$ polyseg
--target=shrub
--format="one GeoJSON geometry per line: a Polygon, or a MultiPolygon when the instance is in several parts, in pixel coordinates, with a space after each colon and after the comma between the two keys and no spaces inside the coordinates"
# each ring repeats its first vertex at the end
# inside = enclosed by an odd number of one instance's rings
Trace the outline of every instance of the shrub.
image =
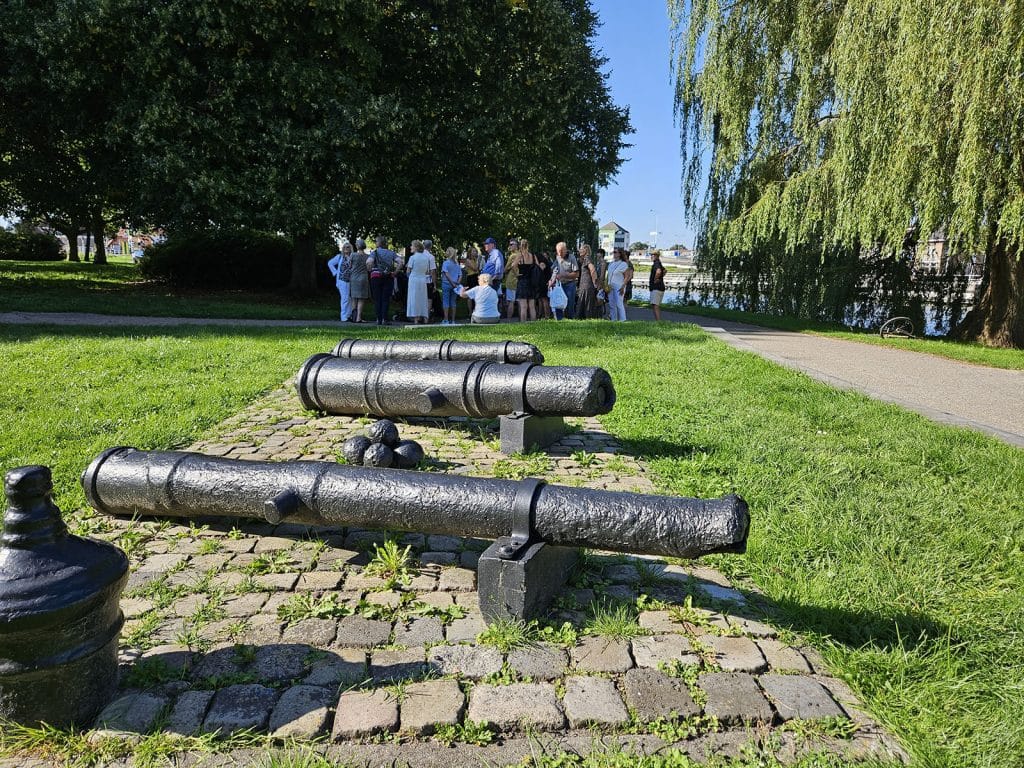
{"type": "Polygon", "coordinates": [[[21,233],[9,232],[0,230],[0,260],[49,261],[59,261],[64,259],[64,253],[61,243],[54,236],[36,233],[21,233]]]}
{"type": "Polygon", "coordinates": [[[245,230],[217,230],[171,236],[167,241],[147,248],[140,264],[141,273],[147,278],[169,283],[180,288],[229,288],[281,289],[288,284],[291,274],[292,245],[290,241],[274,234],[245,230]]]}

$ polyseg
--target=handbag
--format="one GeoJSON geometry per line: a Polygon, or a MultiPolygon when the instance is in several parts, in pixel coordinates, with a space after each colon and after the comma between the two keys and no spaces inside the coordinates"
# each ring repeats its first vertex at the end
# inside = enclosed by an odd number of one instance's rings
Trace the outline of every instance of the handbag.
{"type": "Polygon", "coordinates": [[[561,285],[556,282],[554,286],[549,289],[548,294],[550,304],[553,309],[566,309],[568,302],[568,298],[561,285]]]}
{"type": "Polygon", "coordinates": [[[375,248],[373,255],[373,262],[374,266],[368,275],[372,279],[379,279],[385,276],[385,271],[378,266],[378,253],[375,248]]]}

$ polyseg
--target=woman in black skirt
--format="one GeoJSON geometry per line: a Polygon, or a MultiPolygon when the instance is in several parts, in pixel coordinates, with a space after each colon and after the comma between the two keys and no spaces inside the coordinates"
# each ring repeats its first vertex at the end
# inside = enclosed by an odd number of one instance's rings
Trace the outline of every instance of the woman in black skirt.
{"type": "Polygon", "coordinates": [[[517,281],[515,298],[519,306],[519,314],[520,322],[537,319],[536,302],[538,295],[538,285],[541,275],[536,256],[529,249],[529,243],[525,239],[520,241],[519,249],[506,267],[506,273],[518,266],[519,276],[517,281]]]}

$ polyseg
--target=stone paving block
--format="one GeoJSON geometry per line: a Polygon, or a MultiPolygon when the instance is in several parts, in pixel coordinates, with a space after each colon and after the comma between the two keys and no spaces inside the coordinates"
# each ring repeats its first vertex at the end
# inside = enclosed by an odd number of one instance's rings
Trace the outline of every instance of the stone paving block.
{"type": "Polygon", "coordinates": [[[430,551],[447,552],[460,552],[463,548],[463,540],[458,537],[442,535],[429,535],[426,540],[426,546],[430,551]]]}
{"type": "Polygon", "coordinates": [[[412,620],[408,625],[400,623],[396,624],[394,636],[395,645],[414,646],[420,646],[428,644],[444,642],[444,629],[440,619],[433,617],[424,617],[412,620]]]}
{"type": "Polygon", "coordinates": [[[766,671],[767,663],[761,651],[752,639],[741,637],[725,637],[709,635],[703,635],[698,640],[714,649],[716,661],[723,671],[730,672],[749,672],[756,673],[766,671]]]}
{"type": "Polygon", "coordinates": [[[309,674],[301,681],[307,685],[315,685],[335,689],[339,686],[349,686],[358,684],[368,679],[367,658],[366,652],[358,649],[343,648],[325,652],[312,659],[309,668],[309,674]]]}
{"type": "Polygon", "coordinates": [[[304,643],[309,645],[325,647],[331,644],[335,637],[337,629],[337,621],[333,619],[308,618],[288,626],[283,630],[282,639],[283,643],[304,643]]]}
{"type": "Polygon", "coordinates": [[[189,569],[204,573],[211,570],[222,571],[231,558],[230,554],[216,553],[218,554],[195,555],[190,558],[187,565],[189,569]]]}
{"type": "Polygon", "coordinates": [[[407,586],[408,590],[418,594],[421,593],[430,593],[437,589],[438,585],[438,576],[433,573],[420,573],[412,578],[407,586]]]}
{"type": "Polygon", "coordinates": [[[341,548],[328,547],[330,548],[321,551],[317,559],[317,571],[324,571],[338,570],[343,565],[356,563],[365,564],[363,561],[368,561],[367,556],[363,553],[341,548]]]}
{"type": "Polygon", "coordinates": [[[468,615],[461,619],[453,620],[446,628],[445,634],[448,642],[473,642],[479,634],[486,630],[487,626],[482,617],[478,614],[474,615],[468,615]]]}
{"type": "Polygon", "coordinates": [[[152,610],[154,606],[151,600],[138,598],[121,599],[121,609],[126,619],[131,619],[140,617],[152,610]]]}
{"type": "Polygon", "coordinates": [[[432,647],[428,654],[428,663],[430,670],[442,675],[456,674],[473,679],[480,679],[500,671],[503,663],[501,652],[494,648],[486,646],[450,645],[432,647]]]}
{"type": "Polygon", "coordinates": [[[381,577],[364,575],[362,572],[349,573],[345,576],[344,587],[345,591],[364,593],[387,590],[388,586],[387,581],[381,577]]]}
{"type": "Polygon", "coordinates": [[[787,646],[779,641],[772,639],[763,639],[755,641],[767,660],[769,670],[778,672],[783,671],[809,674],[811,669],[805,658],[794,648],[787,646]]]}
{"type": "Polygon", "coordinates": [[[831,717],[844,717],[845,713],[822,686],[812,678],[799,675],[762,675],[758,681],[763,689],[775,706],[780,718],[785,721],[793,719],[817,719],[831,717]]]}
{"type": "Polygon", "coordinates": [[[186,556],[184,553],[169,553],[167,554],[157,554],[148,556],[140,565],[137,570],[140,573],[162,574],[176,567],[185,560],[186,556]]]}
{"type": "Polygon", "coordinates": [[[350,615],[341,619],[338,624],[335,645],[341,647],[362,647],[366,648],[388,644],[391,638],[392,626],[390,622],[367,619],[356,615],[350,615]]]}
{"type": "Polygon", "coordinates": [[[214,696],[215,691],[197,690],[189,690],[180,694],[175,702],[163,730],[171,734],[186,736],[194,735],[199,732],[204,720],[208,707],[214,696]]]}
{"type": "Polygon", "coordinates": [[[399,718],[398,701],[392,693],[386,690],[380,689],[371,691],[351,691],[342,693],[338,701],[332,733],[332,738],[336,741],[373,735],[378,733],[394,731],[398,727],[399,718]]]}
{"type": "Polygon", "coordinates": [[[296,590],[311,591],[326,591],[339,589],[344,579],[344,574],[338,571],[311,571],[313,572],[304,573],[300,576],[296,586],[296,590]]]}
{"type": "Polygon", "coordinates": [[[402,731],[410,731],[419,735],[429,735],[435,732],[437,725],[457,725],[465,708],[465,696],[457,682],[450,680],[441,680],[418,683],[407,686],[400,710],[400,727],[402,731]]]}
{"type": "Polygon", "coordinates": [[[187,646],[176,644],[169,644],[153,647],[141,655],[138,664],[154,664],[168,672],[178,674],[187,672],[191,666],[194,656],[187,646]]]}
{"type": "Polygon", "coordinates": [[[694,579],[698,579],[705,582],[725,588],[730,588],[733,586],[726,576],[719,571],[697,563],[692,563],[686,568],[694,579]]]}
{"type": "Polygon", "coordinates": [[[675,714],[682,718],[686,718],[699,714],[700,708],[696,706],[686,685],[681,679],[670,677],[657,669],[647,668],[637,668],[628,671],[623,680],[623,686],[626,702],[637,714],[641,721],[649,721],[675,714]]]}
{"type": "Polygon", "coordinates": [[[403,650],[383,650],[373,651],[370,658],[370,674],[375,684],[388,684],[396,682],[420,678],[425,674],[426,668],[423,648],[403,650]]]}
{"type": "Polygon", "coordinates": [[[737,627],[743,631],[746,635],[758,638],[773,638],[777,637],[777,630],[769,625],[753,619],[731,615],[726,617],[731,627],[737,627]]]}
{"type": "Polygon", "coordinates": [[[613,681],[609,679],[585,676],[570,676],[565,679],[564,709],[571,727],[578,728],[594,725],[605,726],[621,725],[628,721],[629,715],[613,681]]]}
{"type": "Polygon", "coordinates": [[[296,543],[295,539],[277,536],[263,536],[256,541],[253,551],[258,554],[270,552],[288,551],[292,549],[296,543]]]}
{"type": "Polygon", "coordinates": [[[372,605],[377,605],[394,608],[399,605],[402,595],[394,591],[384,591],[382,592],[372,592],[367,594],[364,599],[368,603],[372,605]]]}
{"type": "Polygon", "coordinates": [[[696,586],[709,597],[714,600],[734,603],[738,605],[743,605],[747,602],[745,596],[740,592],[734,588],[728,587],[723,587],[716,584],[698,581],[696,586]]]}
{"type": "Polygon", "coordinates": [[[452,594],[443,592],[428,592],[426,593],[417,593],[416,602],[422,603],[429,606],[438,608],[443,610],[449,608],[454,605],[452,594]]]}
{"type": "Polygon", "coordinates": [[[562,677],[565,673],[568,666],[568,655],[566,651],[558,647],[547,645],[537,645],[510,650],[507,660],[511,669],[521,676],[530,678],[534,680],[552,680],[562,677]]]}
{"type": "Polygon", "coordinates": [[[638,618],[640,626],[652,632],[659,633],[675,633],[683,631],[683,625],[673,620],[670,611],[644,611],[640,613],[638,618]]]}
{"type": "Polygon", "coordinates": [[[496,728],[505,731],[514,730],[524,726],[543,731],[551,731],[563,728],[567,722],[553,685],[549,683],[517,683],[508,686],[476,685],[471,692],[467,718],[474,722],[486,721],[496,728]]]}
{"type": "Polygon", "coordinates": [[[450,568],[442,571],[438,581],[438,589],[444,591],[470,592],[476,589],[476,574],[474,571],[461,568],[450,568]]]}
{"type": "Polygon", "coordinates": [[[278,697],[277,691],[259,684],[242,684],[227,687],[216,692],[203,724],[203,731],[208,732],[218,731],[225,736],[244,729],[266,730],[270,715],[278,697]]]}
{"type": "Polygon", "coordinates": [[[250,616],[260,612],[262,608],[266,603],[269,597],[268,593],[250,593],[226,599],[222,605],[226,616],[233,618],[238,618],[250,616]]]}
{"type": "Polygon", "coordinates": [[[282,623],[273,615],[258,615],[249,618],[244,629],[238,638],[239,642],[257,646],[268,645],[279,641],[282,633],[282,623]]]}
{"type": "Polygon", "coordinates": [[[474,570],[475,571],[478,566],[480,556],[480,552],[471,551],[467,550],[460,553],[459,560],[459,564],[462,568],[474,570]]]}
{"type": "Polygon", "coordinates": [[[698,677],[698,686],[707,694],[706,714],[716,716],[722,724],[769,723],[773,720],[772,709],[753,676],[740,673],[709,673],[698,677]]]}
{"type": "Polygon", "coordinates": [[[109,731],[142,734],[148,733],[169,702],[167,697],[147,692],[139,692],[120,697],[106,706],[97,719],[97,727],[109,731]]]}
{"type": "Polygon", "coordinates": [[[691,644],[687,638],[677,634],[665,634],[634,638],[631,644],[632,653],[637,667],[659,668],[661,664],[671,664],[677,661],[687,664],[699,664],[699,658],[693,651],[691,644]]]}
{"type": "Polygon", "coordinates": [[[269,591],[288,591],[292,590],[297,582],[300,575],[299,573],[271,573],[254,576],[255,582],[263,589],[269,591]]]}
{"type": "Polygon", "coordinates": [[[599,637],[586,637],[570,651],[573,666],[576,670],[584,672],[611,673],[621,673],[633,667],[633,661],[629,652],[629,641],[599,637]]]}
{"type": "Polygon", "coordinates": [[[269,724],[270,734],[276,738],[296,738],[313,739],[326,734],[330,713],[329,709],[335,700],[333,691],[320,687],[304,685],[290,687],[282,694],[271,714],[269,724]]]}
{"type": "Polygon", "coordinates": [[[223,677],[240,672],[243,662],[234,645],[223,645],[212,648],[204,654],[199,654],[194,658],[191,673],[191,679],[198,680],[214,677],[223,677]]]}
{"type": "Polygon", "coordinates": [[[637,597],[637,591],[634,587],[624,584],[614,584],[603,589],[604,596],[613,600],[628,602],[634,601],[637,597]]]}
{"type": "Polygon", "coordinates": [[[286,682],[306,675],[306,661],[312,650],[309,646],[298,644],[291,645],[274,645],[261,647],[257,649],[254,661],[248,671],[255,675],[260,681],[281,682],[286,682]]]}
{"type": "Polygon", "coordinates": [[[436,565],[447,566],[454,565],[457,561],[457,555],[453,552],[445,552],[425,552],[419,555],[419,562],[425,565],[436,565]]]}
{"type": "Polygon", "coordinates": [[[629,564],[616,565],[608,566],[603,569],[603,575],[611,581],[626,584],[636,584],[640,582],[640,575],[636,566],[629,564]]]}

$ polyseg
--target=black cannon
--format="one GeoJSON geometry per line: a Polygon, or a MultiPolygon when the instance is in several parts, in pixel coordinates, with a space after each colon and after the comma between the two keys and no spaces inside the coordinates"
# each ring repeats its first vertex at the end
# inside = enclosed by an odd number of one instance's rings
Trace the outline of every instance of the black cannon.
{"type": "Polygon", "coordinates": [[[406,341],[359,339],[343,339],[334,348],[330,354],[340,358],[366,360],[396,360],[419,361],[437,360],[446,361],[465,361],[484,360],[506,364],[529,363],[539,364],[544,362],[544,356],[537,347],[530,343],[511,341],[489,342],[468,342],[455,340],[429,341],[424,340],[406,341]]]}
{"type": "Polygon", "coordinates": [[[89,503],[99,511],[114,514],[194,517],[209,516],[261,518],[275,524],[284,521],[498,539],[482,557],[478,573],[485,616],[533,614],[560,585],[576,555],[562,556],[565,547],[589,547],[642,554],[695,557],[712,552],[744,552],[750,521],[746,502],[735,496],[706,500],[563,487],[536,480],[513,481],[349,466],[325,462],[249,462],[182,452],[146,452],[124,447],[111,449],[98,456],[83,473],[82,482],[89,503]],[[530,567],[544,575],[530,579],[530,567]]]}
{"type": "Polygon", "coordinates": [[[392,416],[468,416],[490,418],[516,413],[544,416],[591,416],[609,412],[616,401],[611,377],[600,367],[547,367],[530,364],[508,365],[485,361],[426,362],[350,360],[320,353],[308,359],[298,373],[296,386],[301,401],[307,409],[334,414],[392,416]]]}

